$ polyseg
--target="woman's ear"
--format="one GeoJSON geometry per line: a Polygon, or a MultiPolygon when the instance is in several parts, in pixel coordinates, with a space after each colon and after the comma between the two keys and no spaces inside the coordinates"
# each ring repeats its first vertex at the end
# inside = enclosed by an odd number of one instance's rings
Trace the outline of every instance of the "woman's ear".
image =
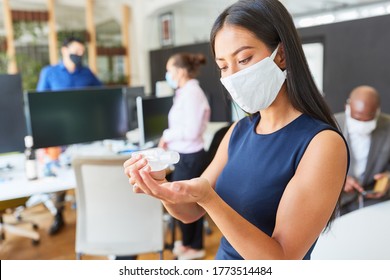
{"type": "Polygon", "coordinates": [[[186,69],[184,68],[177,68],[177,75],[178,79],[182,80],[183,78],[184,80],[188,79],[188,73],[186,69]]]}
{"type": "Polygon", "coordinates": [[[283,43],[280,43],[279,46],[276,57],[275,58],[275,62],[278,66],[280,68],[283,70],[287,69],[286,68],[286,64],[285,55],[284,47],[283,43]]]}

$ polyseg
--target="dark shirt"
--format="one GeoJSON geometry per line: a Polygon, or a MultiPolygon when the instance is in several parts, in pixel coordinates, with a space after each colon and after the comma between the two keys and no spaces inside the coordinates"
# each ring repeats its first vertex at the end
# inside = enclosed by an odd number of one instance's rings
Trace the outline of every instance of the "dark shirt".
{"type": "MultiPolygon", "coordinates": [[[[270,134],[257,134],[255,129],[261,117],[257,113],[253,118],[247,117],[239,121],[233,131],[230,140],[228,150],[228,161],[217,181],[216,191],[223,200],[242,216],[269,236],[273,233],[275,225],[277,209],[282,196],[287,185],[292,178],[307,147],[315,135],[324,130],[335,130],[328,125],[307,115],[303,114],[284,127],[270,134]]],[[[232,247],[225,237],[223,237],[215,259],[242,259],[238,252],[232,247]]],[[[304,258],[310,260],[310,254],[314,247],[314,243],[304,258]]]]}
{"type": "Polygon", "coordinates": [[[75,88],[82,88],[96,86],[101,86],[102,82],[93,74],[89,68],[84,66],[78,67],[76,69],[73,73],[68,72],[63,63],[61,62],[57,64],[52,66],[46,66],[42,69],[37,87],[37,91],[56,90],[61,90],[75,88]]]}

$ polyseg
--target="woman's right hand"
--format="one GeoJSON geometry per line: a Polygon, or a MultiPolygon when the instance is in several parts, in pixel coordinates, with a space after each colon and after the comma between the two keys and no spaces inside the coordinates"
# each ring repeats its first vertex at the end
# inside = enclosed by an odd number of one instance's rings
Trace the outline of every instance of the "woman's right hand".
{"type": "MultiPolygon", "coordinates": [[[[141,154],[136,154],[135,156],[131,156],[131,158],[125,161],[123,165],[124,167],[124,172],[127,177],[128,175],[130,185],[134,186],[136,183],[135,178],[132,177],[131,174],[133,170],[138,170],[138,171],[143,169],[145,170],[149,168],[148,162],[146,158],[141,154]]],[[[166,173],[165,169],[163,170],[150,172],[151,177],[159,184],[167,182],[165,181],[166,173]]]]}

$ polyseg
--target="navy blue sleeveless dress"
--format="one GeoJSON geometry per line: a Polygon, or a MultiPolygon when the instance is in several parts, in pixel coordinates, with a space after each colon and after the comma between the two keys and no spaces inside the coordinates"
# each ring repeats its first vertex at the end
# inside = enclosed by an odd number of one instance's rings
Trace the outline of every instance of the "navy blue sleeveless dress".
{"type": "MultiPolygon", "coordinates": [[[[255,129],[260,119],[259,113],[252,116],[244,118],[238,122],[231,135],[228,150],[228,161],[216,183],[216,191],[223,200],[242,216],[271,237],[275,225],[277,208],[287,184],[294,175],[300,161],[308,145],[314,136],[324,130],[336,130],[330,126],[307,115],[303,114],[281,129],[270,134],[262,135],[256,133],[255,129]]],[[[215,259],[243,259],[229,243],[223,236],[215,259]]],[[[303,259],[309,259],[315,244],[314,243],[303,259]]]]}

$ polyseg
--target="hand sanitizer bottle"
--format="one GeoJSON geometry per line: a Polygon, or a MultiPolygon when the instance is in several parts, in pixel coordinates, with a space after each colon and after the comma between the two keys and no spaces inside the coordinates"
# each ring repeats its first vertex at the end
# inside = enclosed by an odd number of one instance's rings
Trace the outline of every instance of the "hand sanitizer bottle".
{"type": "Polygon", "coordinates": [[[148,165],[151,167],[151,171],[159,171],[164,169],[168,167],[169,165],[178,163],[180,159],[180,156],[178,152],[172,151],[167,151],[161,148],[151,148],[153,149],[148,149],[133,153],[132,156],[139,155],[137,154],[142,154],[147,160],[148,161],[148,165]]]}

